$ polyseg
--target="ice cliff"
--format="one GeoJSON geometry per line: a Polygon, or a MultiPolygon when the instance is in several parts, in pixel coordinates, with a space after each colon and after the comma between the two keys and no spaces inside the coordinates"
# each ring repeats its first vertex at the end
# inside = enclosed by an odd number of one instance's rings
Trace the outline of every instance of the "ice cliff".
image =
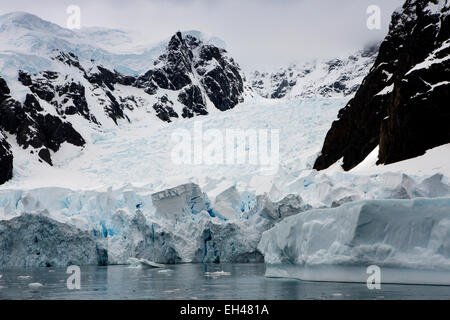
{"type": "Polygon", "coordinates": [[[450,197],[431,199],[419,198],[411,200],[375,200],[350,203],[339,207],[313,210],[284,219],[272,229],[263,233],[258,249],[263,253],[267,267],[266,276],[299,278],[305,280],[366,282],[367,277],[366,268],[372,265],[380,266],[382,283],[414,283],[449,284],[450,260],[450,197]]]}

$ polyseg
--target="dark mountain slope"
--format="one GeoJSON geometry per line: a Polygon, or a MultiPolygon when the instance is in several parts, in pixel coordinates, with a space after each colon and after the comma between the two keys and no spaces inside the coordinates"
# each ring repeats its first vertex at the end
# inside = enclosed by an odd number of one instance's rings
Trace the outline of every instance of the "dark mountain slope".
{"type": "Polygon", "coordinates": [[[379,163],[387,164],[422,155],[428,149],[450,142],[450,109],[448,101],[450,81],[449,4],[445,1],[407,0],[400,11],[394,12],[388,34],[381,46],[375,64],[352,100],[339,112],[338,120],[334,122],[326,137],[321,154],[315,162],[314,168],[320,170],[327,168],[343,157],[343,168],[348,171],[361,162],[379,144],[379,163]]]}

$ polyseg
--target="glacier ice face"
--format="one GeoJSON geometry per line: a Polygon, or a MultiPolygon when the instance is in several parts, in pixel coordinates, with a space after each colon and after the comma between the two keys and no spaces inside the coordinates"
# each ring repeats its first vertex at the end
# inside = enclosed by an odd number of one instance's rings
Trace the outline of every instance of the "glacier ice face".
{"type": "Polygon", "coordinates": [[[258,249],[262,252],[268,265],[266,276],[296,277],[306,280],[367,281],[366,268],[371,265],[376,265],[387,271],[384,282],[441,283],[447,281],[450,270],[450,198],[440,198],[432,199],[419,198],[411,200],[372,200],[345,204],[337,208],[315,209],[285,219],[270,230],[263,233],[258,249]],[[409,280],[394,270],[418,271],[420,275],[412,275],[409,280]],[[436,275],[442,272],[447,275],[447,279],[436,279],[436,275]]]}
{"type": "Polygon", "coordinates": [[[290,194],[285,197],[281,200],[277,202],[273,202],[265,195],[257,196],[257,208],[259,208],[260,212],[259,214],[270,221],[274,224],[280,221],[285,218],[299,213],[307,210],[311,209],[311,206],[304,203],[302,198],[298,195],[290,194]]]}
{"type": "Polygon", "coordinates": [[[156,210],[156,215],[166,218],[171,219],[171,218],[175,219],[177,216],[195,214],[207,209],[205,204],[206,200],[198,185],[192,183],[188,184],[182,185],[152,194],[152,200],[156,210]]]}
{"type": "MultiPolygon", "coordinates": [[[[0,195],[0,222],[7,226],[12,225],[21,230],[18,234],[27,233],[27,238],[39,237],[39,241],[30,246],[35,251],[27,251],[20,246],[19,239],[9,232],[0,232],[0,243],[6,244],[13,240],[15,248],[3,252],[3,265],[14,266],[27,266],[64,265],[70,261],[78,265],[98,263],[93,252],[85,255],[89,258],[81,258],[77,253],[97,247],[100,253],[104,252],[102,263],[115,264],[125,264],[131,258],[147,259],[154,262],[171,264],[185,262],[245,262],[262,261],[262,255],[256,250],[262,232],[273,225],[259,215],[249,209],[245,218],[226,219],[215,214],[209,207],[209,199],[197,185],[190,183],[152,194],[147,188],[138,188],[129,186],[118,189],[76,191],[63,188],[42,188],[27,190],[1,190],[0,195]],[[47,252],[52,246],[61,256],[60,261],[47,252]],[[74,230],[87,237],[82,241],[73,236],[74,230]],[[59,231],[52,235],[46,232],[47,228],[55,228],[59,231]],[[75,256],[67,252],[61,253],[61,250],[74,251],[75,256]],[[41,253],[35,256],[36,251],[41,253]]],[[[235,215],[241,212],[241,206],[238,207],[235,215]]]]}
{"type": "Polygon", "coordinates": [[[209,221],[203,226],[199,245],[193,262],[215,262],[213,263],[226,262],[242,263],[253,262],[263,262],[263,256],[257,250],[257,246],[259,242],[261,234],[260,232],[256,232],[250,224],[232,222],[218,223],[213,221],[209,221]]]}
{"type": "Polygon", "coordinates": [[[107,263],[107,251],[98,243],[96,238],[90,233],[80,230],[73,226],[57,222],[43,215],[24,214],[10,220],[0,221],[0,267],[25,267],[44,266],[63,267],[74,264],[79,265],[103,265],[107,263]]]}
{"type": "Polygon", "coordinates": [[[240,217],[241,209],[242,205],[240,193],[237,191],[236,186],[233,185],[219,194],[215,197],[215,202],[213,208],[214,212],[220,216],[226,219],[235,219],[240,217]]]}
{"type": "MultiPolygon", "coordinates": [[[[270,229],[277,230],[293,219],[310,216],[312,207],[308,199],[317,199],[318,207],[338,207],[334,209],[317,209],[311,212],[320,212],[309,225],[311,236],[320,240],[322,230],[330,227],[326,234],[332,240],[334,236],[331,230],[342,237],[350,237],[362,210],[355,201],[361,199],[369,200],[374,197],[393,198],[448,196],[449,188],[441,175],[430,176],[421,182],[402,174],[384,174],[371,177],[359,177],[341,173],[334,175],[310,175],[296,180],[297,190],[301,190],[302,197],[294,193],[275,197],[272,183],[264,187],[265,193],[255,187],[252,191],[244,191],[229,183],[222,183],[218,186],[210,179],[204,193],[197,184],[190,183],[157,192],[151,191],[151,187],[137,187],[129,185],[116,189],[73,190],[65,188],[48,187],[25,190],[0,189],[0,221],[8,222],[19,217],[28,217],[28,213],[44,215],[65,227],[60,230],[62,234],[76,228],[91,235],[96,245],[107,253],[107,264],[124,264],[131,258],[146,259],[160,263],[205,262],[245,262],[262,261],[262,255],[258,248],[262,233],[270,229]],[[340,215],[349,217],[338,220],[340,215]],[[340,214],[327,214],[331,212],[340,214]]],[[[14,264],[23,265],[23,261],[27,261],[27,265],[40,265],[42,261],[31,257],[28,251],[18,250],[7,259],[14,264]]],[[[325,248],[318,251],[302,253],[307,261],[314,261],[323,255],[325,248]]],[[[383,207],[386,212],[396,213],[396,202],[392,200],[383,207]]],[[[385,247],[367,247],[365,254],[384,252],[385,247]]],[[[373,224],[386,222],[388,216],[373,217],[373,224]]],[[[291,242],[301,235],[283,231],[283,237],[291,237],[291,242]]],[[[293,256],[288,255],[279,261],[292,263],[293,256]]],[[[272,251],[261,251],[270,262],[272,251]]],[[[0,241],[8,241],[9,234],[1,237],[0,241]]],[[[56,238],[47,238],[48,247],[56,238]]],[[[343,250],[346,245],[339,245],[335,249],[343,250]]],[[[93,259],[81,263],[97,263],[93,259]]],[[[411,228],[411,235],[418,233],[411,228]]],[[[29,232],[40,232],[35,228],[29,232]]],[[[367,204],[362,208],[371,208],[367,204]]],[[[441,227],[445,231],[445,222],[441,227]]],[[[315,247],[321,242],[314,242],[315,247]]],[[[444,245],[441,250],[448,250],[444,245]]]]}

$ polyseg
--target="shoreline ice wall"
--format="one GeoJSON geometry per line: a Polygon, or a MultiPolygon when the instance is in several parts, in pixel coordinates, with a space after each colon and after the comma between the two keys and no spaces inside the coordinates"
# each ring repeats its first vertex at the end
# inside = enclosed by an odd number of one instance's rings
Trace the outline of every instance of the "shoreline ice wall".
{"type": "MultiPolygon", "coordinates": [[[[369,176],[353,176],[347,172],[331,176],[313,174],[297,178],[289,187],[289,192],[278,192],[274,195],[272,191],[278,182],[263,181],[264,188],[243,189],[231,183],[214,183],[211,179],[207,187],[189,183],[155,193],[151,187],[139,187],[128,185],[117,189],[107,188],[84,190],[51,187],[30,189],[0,189],[0,224],[7,224],[10,220],[15,225],[21,225],[23,234],[34,234],[39,233],[30,221],[36,216],[48,218],[35,220],[43,222],[43,227],[62,224],[71,232],[86,232],[89,236],[87,240],[91,247],[92,242],[104,251],[98,260],[92,259],[82,262],[90,264],[100,260],[110,264],[124,264],[131,258],[144,258],[158,263],[263,262],[263,254],[257,248],[263,232],[270,229],[288,217],[317,208],[339,207],[349,202],[377,199],[398,199],[450,197],[450,188],[443,176],[438,174],[421,180],[400,174],[385,174],[369,176]]],[[[76,243],[60,248],[58,241],[51,237],[36,243],[31,243],[32,251],[17,251],[16,257],[9,256],[0,262],[0,267],[8,264],[12,261],[19,266],[45,265],[47,260],[41,257],[52,257],[51,250],[74,250],[81,253],[76,243]],[[40,259],[30,256],[40,251],[40,259]],[[43,250],[41,243],[47,243],[43,250]],[[54,239],[54,248],[50,245],[54,239]]],[[[0,233],[0,247],[14,241],[11,233],[0,233]]],[[[70,259],[49,259],[51,265],[65,265],[70,259]]],[[[60,236],[64,239],[64,231],[60,236]]]]}
{"type": "Polygon", "coordinates": [[[258,249],[264,255],[267,266],[266,276],[298,278],[304,280],[327,281],[363,282],[367,280],[366,268],[371,265],[378,265],[381,269],[382,282],[398,283],[450,284],[450,197],[432,199],[420,198],[404,200],[369,200],[345,204],[336,208],[315,209],[285,219],[270,230],[263,233],[258,249]]]}

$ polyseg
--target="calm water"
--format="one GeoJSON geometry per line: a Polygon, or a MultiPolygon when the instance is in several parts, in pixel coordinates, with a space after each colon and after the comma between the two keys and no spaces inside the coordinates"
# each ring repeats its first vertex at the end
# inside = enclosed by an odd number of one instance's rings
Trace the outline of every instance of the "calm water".
{"type": "Polygon", "coordinates": [[[0,299],[252,299],[413,299],[450,299],[450,286],[382,285],[381,290],[368,290],[365,284],[320,282],[312,282],[283,279],[264,278],[265,266],[262,264],[234,264],[214,265],[186,264],[182,265],[171,266],[164,270],[158,269],[149,269],[131,268],[127,266],[81,267],[81,290],[67,290],[66,283],[68,276],[65,269],[49,268],[20,269],[0,270],[0,299]],[[211,277],[208,272],[223,271],[231,274],[211,277]],[[37,282],[43,284],[41,288],[31,288],[27,285],[37,282]],[[22,278],[29,275],[32,278],[22,278]]]}

